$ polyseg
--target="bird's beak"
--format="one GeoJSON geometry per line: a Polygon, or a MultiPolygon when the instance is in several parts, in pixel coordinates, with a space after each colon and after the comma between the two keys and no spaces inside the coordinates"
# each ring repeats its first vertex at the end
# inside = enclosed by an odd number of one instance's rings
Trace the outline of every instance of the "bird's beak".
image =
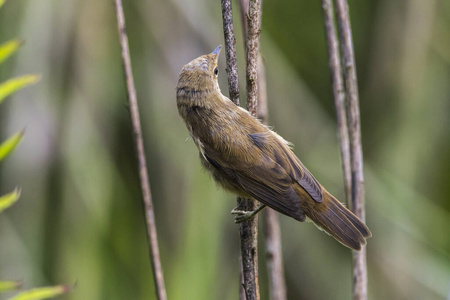
{"type": "Polygon", "coordinates": [[[216,59],[217,61],[222,47],[220,44],[211,54],[216,56],[216,59]]]}

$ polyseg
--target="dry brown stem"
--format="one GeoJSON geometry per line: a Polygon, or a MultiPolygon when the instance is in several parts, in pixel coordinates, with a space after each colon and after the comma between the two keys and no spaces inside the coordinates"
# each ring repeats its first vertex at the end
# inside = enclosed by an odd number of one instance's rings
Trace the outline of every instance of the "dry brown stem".
{"type": "Polygon", "coordinates": [[[246,68],[247,94],[247,110],[255,117],[257,113],[258,97],[258,69],[259,47],[259,39],[261,31],[261,24],[260,20],[261,8],[261,0],[249,0],[248,13],[246,14],[248,31],[247,35],[246,52],[246,57],[247,61],[246,68]]]}
{"type": "Polygon", "coordinates": [[[329,66],[330,70],[337,121],[339,144],[341,156],[341,162],[344,176],[344,184],[347,204],[351,201],[351,175],[350,160],[349,137],[347,122],[345,102],[345,92],[343,84],[341,64],[340,61],[337,35],[334,23],[334,13],[332,0],[322,0],[322,4],[324,20],[326,38],[329,60],[329,66]]]}
{"type": "Polygon", "coordinates": [[[226,62],[227,67],[226,68],[229,90],[229,97],[236,105],[240,106],[239,95],[238,72],[237,66],[236,51],[235,46],[236,42],[233,25],[232,7],[231,0],[221,0],[222,8],[223,25],[224,33],[225,46],[226,62]]]}
{"type": "MultiPolygon", "coordinates": [[[[246,21],[248,32],[246,39],[246,65],[247,93],[247,110],[255,117],[257,113],[258,99],[258,69],[259,47],[259,40],[261,24],[260,22],[261,6],[260,0],[250,0],[248,6],[248,13],[246,13],[246,21]]],[[[252,219],[241,224],[240,230],[241,240],[241,249],[243,273],[244,282],[243,286],[247,300],[260,300],[258,276],[258,253],[257,248],[258,218],[257,216],[252,219]]],[[[257,208],[257,201],[253,199],[238,199],[238,205],[240,209],[251,211],[257,208]]]]}
{"type": "Polygon", "coordinates": [[[287,299],[286,292],[286,288],[283,264],[281,237],[281,232],[278,219],[278,213],[272,209],[266,208],[264,215],[264,229],[266,244],[266,251],[267,265],[269,277],[269,282],[270,300],[283,300],[287,299]]]}
{"type": "MultiPolygon", "coordinates": [[[[343,71],[340,68],[335,29],[331,1],[323,0],[323,4],[326,33],[333,84],[333,91],[335,99],[343,164],[345,185],[347,196],[347,203],[349,207],[361,220],[365,221],[365,210],[363,165],[359,105],[359,99],[357,83],[356,69],[347,0],[334,0],[337,19],[337,23],[343,71]],[[343,105],[343,99],[342,91],[345,91],[345,99],[346,105],[343,105]],[[346,114],[342,113],[343,106],[346,110],[346,114]],[[345,126],[349,134],[345,134],[345,126]],[[343,81],[339,78],[343,75],[343,81]],[[347,124],[345,124],[345,118],[347,118],[347,124]]],[[[353,251],[353,300],[367,300],[367,276],[366,249],[364,245],[361,251],[353,251]]]]}
{"type": "Polygon", "coordinates": [[[125,24],[125,19],[121,0],[115,0],[115,4],[118,28],[119,37],[122,55],[124,74],[126,82],[129,107],[132,123],[133,138],[137,157],[141,188],[144,205],[150,256],[151,257],[155,288],[158,300],[165,300],[167,299],[159,253],[154,213],[145,155],[142,133],[139,114],[139,110],[132,72],[132,70],[125,24]]]}

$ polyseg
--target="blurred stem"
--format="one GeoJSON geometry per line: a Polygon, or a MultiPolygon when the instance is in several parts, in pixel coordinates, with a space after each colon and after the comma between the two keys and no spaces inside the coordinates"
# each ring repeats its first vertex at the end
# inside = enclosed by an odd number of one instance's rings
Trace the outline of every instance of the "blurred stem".
{"type": "Polygon", "coordinates": [[[247,40],[248,28],[247,21],[246,17],[248,13],[249,1],[250,0],[239,0],[240,10],[240,15],[242,27],[242,31],[245,45],[246,47],[247,40]]]}
{"type": "MultiPolygon", "coordinates": [[[[263,214],[263,228],[265,237],[266,255],[266,259],[269,281],[270,300],[283,300],[287,299],[283,262],[280,225],[279,224],[278,213],[274,210],[270,208],[266,208],[263,214]]],[[[266,89],[265,70],[261,54],[259,54],[258,61],[258,100],[257,115],[263,124],[268,125],[268,102],[266,89]]]]}
{"type": "MultiPolygon", "coordinates": [[[[349,208],[363,221],[365,221],[365,211],[363,165],[359,105],[359,101],[355,61],[348,8],[347,0],[335,0],[335,7],[336,11],[342,62],[344,67],[343,72],[347,111],[350,157],[351,183],[351,200],[348,204],[349,208]]],[[[364,245],[359,252],[353,250],[353,300],[363,300],[367,299],[367,276],[366,249],[364,245]]]]}
{"type": "MultiPolygon", "coordinates": [[[[43,221],[44,234],[43,239],[44,251],[43,249],[42,269],[47,281],[51,283],[57,282],[57,269],[59,257],[59,238],[61,234],[62,206],[62,181],[63,167],[61,151],[61,144],[63,127],[62,125],[57,128],[57,133],[54,137],[52,159],[48,172],[48,179],[46,185],[46,194],[47,196],[43,221]]],[[[60,121],[58,124],[62,124],[60,121]]]]}
{"type": "Polygon", "coordinates": [[[266,125],[268,124],[268,101],[267,96],[266,85],[265,70],[262,57],[259,53],[258,60],[258,97],[257,116],[259,120],[261,120],[262,123],[266,125]]]}
{"type": "Polygon", "coordinates": [[[329,66],[331,74],[331,78],[337,119],[338,134],[341,157],[341,161],[343,172],[346,199],[346,203],[351,203],[351,174],[350,161],[349,138],[345,105],[345,91],[343,85],[341,64],[340,62],[337,36],[335,26],[334,13],[332,0],[322,0],[322,4],[324,20],[326,38],[329,60],[329,66]]]}
{"type": "Polygon", "coordinates": [[[128,43],[125,25],[125,19],[121,0],[115,0],[116,13],[117,19],[119,37],[122,54],[124,73],[127,87],[129,107],[132,123],[133,137],[138,161],[138,165],[140,180],[142,195],[144,204],[150,255],[151,259],[156,292],[158,300],[163,300],[167,299],[160,259],[154,213],[147,168],[141,127],[139,114],[139,110],[132,72],[128,43]]]}
{"type": "Polygon", "coordinates": [[[277,212],[270,208],[266,208],[264,215],[264,229],[266,245],[266,249],[267,265],[269,277],[269,281],[270,299],[275,300],[283,300],[287,299],[286,294],[286,288],[283,263],[280,226],[277,212]]]}

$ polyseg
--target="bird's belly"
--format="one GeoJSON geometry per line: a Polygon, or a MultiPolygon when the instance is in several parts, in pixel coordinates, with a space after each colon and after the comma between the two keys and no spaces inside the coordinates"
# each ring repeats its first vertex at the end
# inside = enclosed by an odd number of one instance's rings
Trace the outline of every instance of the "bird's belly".
{"type": "Polygon", "coordinates": [[[233,171],[231,170],[224,171],[210,163],[204,155],[200,151],[200,157],[202,165],[212,176],[215,182],[221,187],[227,191],[237,196],[247,198],[251,197],[238,185],[236,180],[233,176],[233,171]]]}

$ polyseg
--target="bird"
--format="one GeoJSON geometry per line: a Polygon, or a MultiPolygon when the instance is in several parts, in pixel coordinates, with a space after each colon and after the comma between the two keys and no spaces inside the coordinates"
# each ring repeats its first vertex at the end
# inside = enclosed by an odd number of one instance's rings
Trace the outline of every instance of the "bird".
{"type": "Polygon", "coordinates": [[[185,123],[191,137],[198,149],[201,163],[218,185],[237,196],[255,199],[263,204],[253,212],[243,212],[235,209],[231,212],[237,215],[236,222],[242,222],[254,216],[258,211],[267,206],[300,222],[311,221],[319,228],[334,238],[343,245],[354,250],[360,250],[372,233],[364,222],[342,204],[322,186],[294,153],[290,143],[250,114],[248,111],[235,104],[221,92],[218,81],[219,70],[218,63],[221,46],[218,46],[212,53],[200,56],[182,67],[176,87],[176,99],[178,111],[185,123]]]}

